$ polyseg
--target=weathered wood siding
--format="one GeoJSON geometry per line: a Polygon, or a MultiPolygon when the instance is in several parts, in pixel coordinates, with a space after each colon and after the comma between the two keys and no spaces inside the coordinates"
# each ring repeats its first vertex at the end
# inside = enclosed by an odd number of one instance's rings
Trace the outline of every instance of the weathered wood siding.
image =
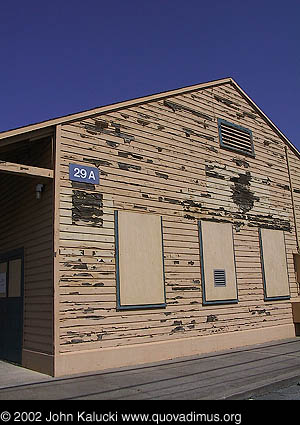
{"type": "Polygon", "coordinates": [[[291,303],[287,300],[268,302],[264,301],[259,242],[258,226],[283,230],[285,234],[290,288],[292,297],[297,295],[292,253],[296,248],[289,181],[283,142],[232,85],[226,84],[124,109],[93,118],[62,125],[61,153],[60,246],[60,351],[64,352],[141,343],[275,326],[292,322],[291,303]],[[114,213],[115,209],[157,214],[163,217],[165,268],[167,307],[162,309],[116,312],[115,248],[114,243],[114,213]],[[231,222],[233,226],[239,303],[235,304],[202,306],[198,228],[197,219],[206,219],[231,222]],[[221,149],[219,145],[217,125],[219,117],[253,130],[255,158],[221,149]],[[100,173],[100,186],[93,186],[69,182],[68,167],[70,162],[99,167],[100,173]]]}
{"type": "MultiPolygon", "coordinates": [[[[53,353],[53,292],[53,249],[52,202],[52,181],[46,182],[41,200],[36,200],[36,185],[42,182],[37,178],[32,178],[0,173],[0,195],[1,199],[0,222],[0,249],[2,253],[24,247],[24,322],[23,349],[41,352],[49,354],[53,353]]],[[[49,160],[51,151],[49,146],[40,159],[40,166],[49,166],[49,160]]]]}

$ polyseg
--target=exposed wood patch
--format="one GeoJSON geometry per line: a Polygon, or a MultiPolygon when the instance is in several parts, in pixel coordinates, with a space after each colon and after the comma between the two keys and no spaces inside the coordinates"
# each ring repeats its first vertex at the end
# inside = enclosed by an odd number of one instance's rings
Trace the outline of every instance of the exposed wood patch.
{"type": "Polygon", "coordinates": [[[259,201],[259,197],[255,196],[250,189],[250,183],[252,178],[250,172],[246,172],[246,174],[239,174],[239,177],[232,177],[230,180],[235,183],[232,187],[232,198],[234,202],[240,209],[244,213],[250,211],[253,207],[255,201],[259,201]]]}
{"type": "Polygon", "coordinates": [[[71,184],[72,184],[72,188],[76,189],[85,190],[89,190],[94,191],[95,189],[95,185],[89,183],[79,182],[72,181],[71,184]]]}
{"type": "Polygon", "coordinates": [[[72,195],[72,221],[75,225],[78,222],[83,222],[90,226],[97,227],[102,227],[103,223],[103,195],[100,193],[91,193],[81,190],[73,190],[72,195]]]}
{"type": "MultiPolygon", "coordinates": [[[[183,127],[183,131],[184,131],[186,137],[195,136],[200,137],[198,138],[203,138],[210,141],[214,141],[215,139],[214,137],[210,136],[207,135],[196,131],[192,129],[183,127]]],[[[195,140],[194,140],[195,142],[197,141],[195,140]]]]}
{"type": "Polygon", "coordinates": [[[199,291],[199,288],[198,287],[190,286],[176,286],[172,287],[172,290],[175,291],[199,291]]]}
{"type": "Polygon", "coordinates": [[[141,170],[141,166],[138,166],[131,164],[124,163],[118,162],[118,166],[120,169],[128,171],[132,169],[133,170],[141,171],[139,170],[141,170]]]}
{"type": "Polygon", "coordinates": [[[106,141],[106,144],[110,147],[115,148],[120,145],[118,144],[120,143],[110,141],[106,141]]]}
{"type": "Polygon", "coordinates": [[[143,156],[135,154],[131,152],[125,151],[119,151],[118,154],[118,156],[125,158],[130,158],[138,160],[143,160],[143,156]]]}
{"type": "Polygon", "coordinates": [[[169,176],[167,174],[159,172],[155,172],[156,176],[164,179],[168,179],[169,176]]]}
{"type": "Polygon", "coordinates": [[[137,119],[137,122],[143,126],[146,126],[150,124],[150,122],[143,119],[137,119]]]}
{"type": "Polygon", "coordinates": [[[287,232],[291,232],[292,230],[291,224],[290,220],[286,220],[275,217],[271,214],[267,215],[246,215],[246,216],[249,221],[248,225],[251,227],[261,227],[269,229],[278,230],[282,230],[287,232]]]}
{"type": "Polygon", "coordinates": [[[213,315],[208,315],[207,318],[206,322],[214,322],[218,321],[218,320],[217,316],[212,314],[213,315]]]}
{"type": "Polygon", "coordinates": [[[243,166],[245,168],[249,168],[250,164],[245,159],[237,158],[233,157],[235,158],[232,158],[232,160],[236,165],[240,167],[243,166]]]}
{"type": "Polygon", "coordinates": [[[265,309],[263,309],[258,307],[253,309],[249,308],[249,312],[253,315],[262,315],[269,316],[271,315],[270,311],[268,311],[265,309]]]}
{"type": "Polygon", "coordinates": [[[285,190],[289,191],[291,190],[289,185],[287,184],[276,183],[277,186],[285,190]]]}
{"type": "Polygon", "coordinates": [[[208,115],[198,111],[192,108],[188,107],[184,105],[181,105],[172,101],[168,100],[164,100],[164,105],[173,110],[173,112],[179,111],[183,111],[188,112],[198,117],[204,118],[204,119],[209,121],[213,121],[213,119],[212,117],[208,115]]]}
{"type": "Polygon", "coordinates": [[[270,146],[272,144],[278,145],[279,143],[277,140],[273,139],[266,140],[266,138],[263,143],[265,144],[263,145],[267,147],[270,146]]]}
{"type": "Polygon", "coordinates": [[[244,111],[241,113],[237,112],[236,115],[238,119],[247,117],[255,120],[258,117],[255,114],[244,111]]]}
{"type": "Polygon", "coordinates": [[[240,105],[229,99],[215,94],[214,97],[214,99],[221,103],[225,104],[225,105],[234,109],[237,110],[240,105]]]}
{"type": "Polygon", "coordinates": [[[83,161],[94,165],[98,168],[98,167],[103,166],[108,166],[112,165],[112,163],[108,161],[98,159],[90,158],[83,158],[83,161]]]}
{"type": "Polygon", "coordinates": [[[95,124],[88,124],[84,123],[83,126],[87,133],[94,135],[101,134],[101,133],[111,135],[122,138],[124,142],[129,144],[132,142],[131,141],[135,140],[134,136],[129,134],[122,131],[121,130],[121,125],[117,123],[114,122],[102,124],[99,125],[98,121],[96,120],[95,119],[95,124]]]}

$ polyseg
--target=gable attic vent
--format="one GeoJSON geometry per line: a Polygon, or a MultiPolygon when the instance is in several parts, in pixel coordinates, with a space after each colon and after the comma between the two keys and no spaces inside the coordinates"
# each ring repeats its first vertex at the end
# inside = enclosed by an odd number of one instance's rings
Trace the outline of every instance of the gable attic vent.
{"type": "Polygon", "coordinates": [[[221,119],[218,119],[218,126],[220,143],[221,147],[222,147],[249,155],[254,156],[254,151],[252,135],[252,131],[248,129],[221,119]]]}

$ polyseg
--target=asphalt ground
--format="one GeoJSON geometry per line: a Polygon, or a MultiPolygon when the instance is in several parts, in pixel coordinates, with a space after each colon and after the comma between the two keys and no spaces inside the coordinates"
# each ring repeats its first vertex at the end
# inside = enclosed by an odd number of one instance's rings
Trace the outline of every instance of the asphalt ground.
{"type": "Polygon", "coordinates": [[[278,387],[274,387],[273,390],[259,396],[253,396],[249,399],[258,400],[300,400],[300,378],[297,383],[292,385],[288,384],[288,386],[283,386],[282,388],[282,384],[278,387]]]}
{"type": "Polygon", "coordinates": [[[273,342],[196,356],[180,358],[132,367],[127,367],[86,374],[68,376],[60,378],[54,378],[8,363],[0,362],[0,400],[217,400],[262,399],[267,396],[273,399],[285,397],[292,399],[293,395],[288,388],[295,387],[294,396],[300,397],[297,384],[300,380],[300,337],[273,342]],[[284,388],[286,393],[282,392],[284,388]]]}

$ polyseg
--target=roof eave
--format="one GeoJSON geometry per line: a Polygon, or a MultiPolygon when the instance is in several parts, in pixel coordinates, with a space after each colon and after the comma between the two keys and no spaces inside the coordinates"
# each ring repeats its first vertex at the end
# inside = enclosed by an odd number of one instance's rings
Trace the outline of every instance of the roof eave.
{"type": "Polygon", "coordinates": [[[215,80],[199,84],[188,86],[181,88],[167,91],[132,99],[95,108],[44,121],[13,129],[0,133],[0,140],[33,132],[49,127],[65,123],[88,118],[101,114],[149,102],[184,93],[187,93],[196,90],[229,83],[233,84],[234,86],[239,92],[254,108],[292,150],[300,157],[300,153],[296,147],[292,143],[254,102],[236,82],[233,78],[227,76],[227,78],[215,80]]]}
{"type": "Polygon", "coordinates": [[[173,90],[158,93],[124,101],[103,106],[68,115],[24,126],[13,129],[0,133],[0,140],[6,138],[12,137],[21,134],[26,133],[47,127],[73,121],[84,118],[88,118],[99,114],[108,112],[148,102],[183,93],[185,93],[199,89],[223,84],[228,83],[233,81],[232,78],[225,78],[208,82],[185,87],[173,90]]]}

